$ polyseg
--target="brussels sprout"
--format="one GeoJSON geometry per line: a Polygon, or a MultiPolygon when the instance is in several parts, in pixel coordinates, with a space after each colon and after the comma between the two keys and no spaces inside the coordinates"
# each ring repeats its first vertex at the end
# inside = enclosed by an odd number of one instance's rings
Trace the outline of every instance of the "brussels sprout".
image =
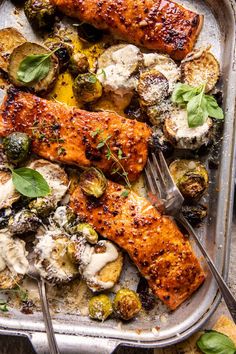
{"type": "Polygon", "coordinates": [[[79,52],[71,56],[69,66],[69,70],[74,77],[75,77],[80,74],[82,74],[88,72],[89,68],[89,65],[88,58],[82,53],[79,52]]]}
{"type": "Polygon", "coordinates": [[[9,161],[16,164],[25,161],[28,156],[30,148],[30,139],[27,134],[19,132],[15,132],[6,137],[3,141],[3,144],[6,155],[9,161]]]}
{"type": "Polygon", "coordinates": [[[79,102],[84,103],[89,103],[95,101],[102,96],[102,86],[96,75],[91,73],[84,73],[86,74],[81,74],[77,76],[73,84],[73,91],[76,98],[79,102]]]}
{"type": "Polygon", "coordinates": [[[67,232],[70,232],[70,230],[72,227],[72,226],[76,219],[76,215],[75,214],[71,208],[67,206],[61,206],[57,208],[52,218],[55,223],[56,223],[58,227],[64,228],[67,232]]]}
{"type": "Polygon", "coordinates": [[[103,173],[99,170],[93,167],[91,167],[83,172],[80,176],[79,180],[79,184],[84,193],[90,196],[95,196],[93,197],[98,198],[102,196],[106,189],[107,185],[107,181],[103,173]]]}
{"type": "Polygon", "coordinates": [[[90,225],[86,223],[81,223],[71,228],[71,232],[76,233],[77,233],[82,236],[91,244],[96,244],[98,241],[98,235],[96,231],[90,225]]]}
{"type": "Polygon", "coordinates": [[[208,186],[209,180],[208,173],[205,167],[199,161],[187,160],[177,160],[173,162],[169,165],[170,172],[175,182],[183,196],[187,199],[196,199],[200,198],[208,186]]]}
{"type": "Polygon", "coordinates": [[[40,221],[38,217],[32,212],[29,210],[25,209],[21,211],[20,211],[10,218],[8,226],[9,231],[13,234],[22,234],[30,232],[35,232],[38,228],[40,224],[40,221]]]}
{"type": "Polygon", "coordinates": [[[85,41],[91,42],[93,43],[98,41],[102,38],[103,34],[103,32],[102,31],[97,29],[91,25],[86,23],[79,23],[77,27],[77,31],[80,38],[85,41]]]}
{"type": "Polygon", "coordinates": [[[199,205],[184,205],[181,210],[184,216],[189,222],[192,226],[195,226],[202,222],[203,220],[207,215],[207,207],[201,204],[197,204],[199,205]]]}
{"type": "Polygon", "coordinates": [[[153,130],[152,136],[149,142],[150,146],[154,151],[158,151],[159,150],[167,157],[168,157],[172,154],[174,149],[172,144],[167,140],[162,130],[158,127],[153,127],[152,132],[153,130]]]}
{"type": "Polygon", "coordinates": [[[44,43],[46,47],[47,47],[52,51],[56,50],[55,53],[56,57],[57,56],[59,63],[59,70],[60,72],[64,72],[67,68],[69,64],[71,56],[73,51],[73,47],[70,44],[66,43],[58,38],[50,38],[44,43]]]}
{"type": "Polygon", "coordinates": [[[29,205],[30,210],[38,216],[44,218],[48,216],[56,207],[54,199],[49,197],[44,197],[46,198],[38,198],[31,201],[29,205]]]}
{"type": "Polygon", "coordinates": [[[56,8],[52,3],[50,0],[27,0],[24,5],[24,8],[25,14],[28,20],[31,24],[32,26],[38,29],[46,29],[52,27],[54,23],[55,19],[56,8]]]}
{"type": "Polygon", "coordinates": [[[8,224],[10,218],[13,214],[13,212],[11,208],[7,208],[5,209],[1,209],[0,212],[0,229],[5,228],[8,224]]]}
{"type": "Polygon", "coordinates": [[[108,296],[101,294],[102,295],[95,296],[90,299],[89,304],[89,317],[96,320],[103,321],[107,319],[112,313],[113,312],[112,308],[112,304],[108,296]]]}
{"type": "Polygon", "coordinates": [[[113,301],[113,308],[117,315],[123,319],[125,320],[129,320],[135,317],[140,311],[142,307],[140,300],[137,294],[133,291],[127,288],[125,288],[118,291],[113,301]]]}

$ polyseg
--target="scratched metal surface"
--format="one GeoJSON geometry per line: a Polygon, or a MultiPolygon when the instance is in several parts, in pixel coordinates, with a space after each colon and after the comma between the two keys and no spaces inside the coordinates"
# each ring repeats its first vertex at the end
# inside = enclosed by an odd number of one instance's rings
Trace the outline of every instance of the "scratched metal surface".
{"type": "MultiPolygon", "coordinates": [[[[211,44],[212,50],[220,61],[222,70],[222,78],[220,84],[224,92],[224,105],[226,116],[220,171],[210,172],[211,183],[209,190],[209,197],[210,211],[207,223],[198,232],[204,244],[225,276],[228,272],[230,233],[230,223],[232,208],[232,177],[235,134],[234,111],[235,91],[236,72],[234,70],[233,55],[235,22],[231,0],[182,0],[184,5],[203,14],[205,18],[204,25],[197,46],[211,44]],[[219,193],[215,192],[217,186],[219,193]]],[[[116,321],[112,320],[97,324],[84,317],[61,314],[54,316],[54,326],[61,349],[63,353],[77,353],[79,345],[80,353],[98,353],[103,354],[112,352],[115,347],[122,343],[132,346],[149,347],[163,347],[182,340],[198,329],[209,317],[218,305],[220,298],[214,282],[205,265],[203,265],[208,275],[205,283],[187,302],[174,312],[169,314],[167,323],[163,323],[158,312],[154,315],[119,326],[116,321]],[[157,334],[151,328],[161,326],[157,334]]],[[[26,316],[14,309],[7,317],[0,317],[0,332],[28,334],[38,353],[47,353],[43,321],[40,313],[26,316]]],[[[22,12],[16,15],[14,5],[8,0],[3,0],[0,9],[0,28],[14,26],[30,40],[35,41],[41,41],[33,32],[22,12]]],[[[124,273],[124,278],[135,277],[135,271],[130,272],[130,264],[128,264],[124,273]]],[[[135,286],[135,278],[132,285],[135,286]]]]}

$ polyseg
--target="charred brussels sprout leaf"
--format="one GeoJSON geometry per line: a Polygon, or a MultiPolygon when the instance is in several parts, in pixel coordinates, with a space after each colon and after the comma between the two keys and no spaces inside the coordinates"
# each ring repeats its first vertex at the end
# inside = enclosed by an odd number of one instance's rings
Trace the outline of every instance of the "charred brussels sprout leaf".
{"type": "Polygon", "coordinates": [[[29,205],[30,210],[40,217],[43,218],[47,217],[56,207],[54,199],[49,197],[42,198],[38,198],[34,200],[31,201],[29,205]]]}
{"type": "Polygon", "coordinates": [[[105,295],[99,295],[91,298],[89,302],[89,317],[96,320],[103,321],[107,319],[112,313],[112,305],[110,299],[105,295]]]}
{"type": "Polygon", "coordinates": [[[207,207],[203,205],[199,204],[197,205],[184,205],[181,210],[184,216],[192,226],[195,226],[202,222],[203,220],[207,215],[207,207]]]}
{"type": "Polygon", "coordinates": [[[73,91],[76,98],[79,102],[84,103],[88,103],[96,101],[96,100],[102,96],[102,86],[100,82],[97,78],[97,76],[91,73],[84,73],[86,74],[82,74],[78,75],[74,82],[73,87],[73,91]]]}
{"type": "Polygon", "coordinates": [[[133,291],[129,289],[125,288],[120,290],[119,290],[116,295],[113,302],[113,308],[117,315],[121,318],[125,320],[129,320],[135,317],[140,311],[142,307],[140,300],[137,294],[133,291]]]}
{"type": "Polygon", "coordinates": [[[18,192],[25,196],[33,198],[40,197],[44,196],[50,193],[50,189],[48,183],[40,173],[32,169],[28,168],[20,168],[18,169],[12,170],[12,180],[15,187],[18,192]]]}
{"type": "Polygon", "coordinates": [[[103,173],[99,170],[93,167],[92,167],[83,172],[80,176],[79,180],[79,184],[81,188],[85,194],[97,198],[101,197],[105,191],[107,186],[107,181],[103,173]]]}
{"type": "Polygon", "coordinates": [[[24,8],[25,14],[28,20],[31,24],[34,27],[38,29],[46,29],[51,27],[54,23],[55,19],[56,7],[52,4],[50,0],[27,0],[25,3],[24,8]]]}
{"type": "Polygon", "coordinates": [[[8,160],[13,163],[17,164],[22,162],[26,160],[28,156],[30,148],[30,138],[24,133],[16,132],[11,134],[3,140],[3,142],[4,150],[8,160]]]}
{"type": "Polygon", "coordinates": [[[73,50],[73,46],[71,44],[67,43],[60,39],[60,37],[56,37],[54,38],[50,38],[44,43],[47,48],[54,52],[59,62],[59,66],[60,72],[64,72],[67,68],[69,64],[73,50]]]}
{"type": "Polygon", "coordinates": [[[81,24],[76,24],[77,30],[79,36],[82,40],[94,43],[98,41],[102,38],[103,34],[103,32],[102,31],[97,29],[91,25],[86,23],[79,23],[81,24]]]}
{"type": "Polygon", "coordinates": [[[197,342],[197,345],[201,352],[207,354],[235,354],[236,352],[236,347],[233,341],[227,336],[219,332],[211,330],[202,335],[197,342]]]}

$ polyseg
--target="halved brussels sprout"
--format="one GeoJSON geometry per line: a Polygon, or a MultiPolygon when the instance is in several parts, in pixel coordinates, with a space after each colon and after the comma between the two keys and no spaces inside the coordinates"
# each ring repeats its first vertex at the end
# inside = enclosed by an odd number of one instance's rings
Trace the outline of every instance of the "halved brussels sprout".
{"type": "Polygon", "coordinates": [[[9,231],[13,234],[22,234],[36,231],[40,225],[40,220],[32,211],[25,209],[24,209],[15,214],[14,216],[10,218],[8,226],[9,231]]]}
{"type": "Polygon", "coordinates": [[[29,208],[31,211],[33,213],[42,218],[49,216],[56,207],[54,199],[51,197],[41,197],[31,201],[29,204],[29,208]]]}
{"type": "Polygon", "coordinates": [[[138,84],[137,91],[139,95],[141,102],[142,106],[153,106],[153,105],[157,104],[167,97],[169,93],[169,85],[168,81],[164,75],[158,71],[154,69],[152,69],[152,70],[141,73],[138,84]]]}
{"type": "Polygon", "coordinates": [[[201,162],[192,160],[176,160],[170,164],[169,168],[172,176],[176,184],[183,196],[187,199],[197,199],[201,197],[204,192],[208,187],[209,181],[208,173],[205,167],[201,162]]]}
{"type": "Polygon", "coordinates": [[[83,172],[80,176],[79,179],[79,183],[80,187],[85,194],[89,196],[93,196],[93,197],[97,198],[101,197],[104,193],[106,189],[107,185],[107,181],[106,178],[103,173],[99,170],[93,167],[91,167],[83,172]]]}
{"type": "Polygon", "coordinates": [[[75,233],[80,235],[86,239],[86,241],[90,243],[91,244],[96,244],[98,241],[98,235],[96,231],[90,225],[86,223],[81,223],[71,228],[71,233],[75,233]]]}
{"type": "Polygon", "coordinates": [[[203,220],[207,215],[207,207],[201,204],[197,204],[199,205],[184,205],[181,210],[184,216],[189,222],[192,226],[195,226],[202,222],[203,220]]]}
{"type": "Polygon", "coordinates": [[[69,70],[74,77],[78,76],[77,75],[85,73],[89,71],[89,64],[87,56],[82,53],[79,52],[71,56],[69,66],[69,70]]]}
{"type": "Polygon", "coordinates": [[[76,98],[79,102],[84,103],[88,103],[93,102],[100,98],[102,95],[102,86],[96,75],[91,73],[84,73],[86,74],[81,74],[77,76],[74,82],[73,87],[73,91],[76,98]]]}
{"type": "Polygon", "coordinates": [[[111,301],[108,296],[101,294],[102,295],[95,296],[90,299],[89,304],[89,317],[96,320],[103,321],[107,319],[112,313],[113,312],[112,305],[111,301]]]}
{"type": "Polygon", "coordinates": [[[140,311],[142,307],[141,302],[137,294],[133,291],[127,288],[125,288],[118,291],[113,301],[113,308],[117,315],[124,320],[129,320],[135,317],[140,311]]]}
{"type": "Polygon", "coordinates": [[[30,139],[27,134],[19,132],[15,132],[4,138],[3,143],[4,150],[8,160],[13,163],[16,164],[20,163],[26,160],[28,156],[30,148],[30,139]]]}
{"type": "Polygon", "coordinates": [[[69,255],[67,250],[67,246],[70,241],[68,237],[61,232],[61,230],[57,229],[46,230],[39,229],[37,236],[38,243],[37,243],[35,248],[35,252],[37,256],[35,264],[36,268],[40,271],[41,276],[55,283],[64,283],[69,281],[76,277],[79,273],[78,268],[75,263],[73,263],[69,255]]]}
{"type": "Polygon", "coordinates": [[[24,8],[25,14],[27,18],[33,27],[40,29],[44,29],[52,27],[54,23],[55,19],[56,8],[52,3],[50,0],[27,0],[24,5],[24,8]]]}

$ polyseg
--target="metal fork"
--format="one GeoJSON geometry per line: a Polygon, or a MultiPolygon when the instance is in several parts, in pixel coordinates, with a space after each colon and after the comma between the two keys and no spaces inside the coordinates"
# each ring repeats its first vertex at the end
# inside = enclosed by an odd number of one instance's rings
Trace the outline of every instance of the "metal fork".
{"type": "Polygon", "coordinates": [[[160,198],[160,201],[164,209],[165,214],[173,216],[188,232],[190,236],[192,236],[204,257],[216,281],[227,306],[235,323],[236,323],[236,301],[228,286],[214,264],[208,253],[202,245],[195,231],[186,219],[181,212],[181,209],[184,199],[174,182],[171,176],[166,162],[162,152],[157,152],[158,157],[153,153],[151,154],[152,158],[148,160],[144,173],[147,189],[151,194],[160,198]]]}
{"type": "Polygon", "coordinates": [[[40,276],[39,272],[34,265],[33,260],[34,259],[29,259],[29,262],[30,266],[27,275],[37,281],[41,303],[43,316],[44,321],[48,340],[49,349],[49,353],[52,354],[60,354],[60,353],[55,336],[52,323],[47,297],[46,289],[46,285],[44,279],[40,276]]]}

